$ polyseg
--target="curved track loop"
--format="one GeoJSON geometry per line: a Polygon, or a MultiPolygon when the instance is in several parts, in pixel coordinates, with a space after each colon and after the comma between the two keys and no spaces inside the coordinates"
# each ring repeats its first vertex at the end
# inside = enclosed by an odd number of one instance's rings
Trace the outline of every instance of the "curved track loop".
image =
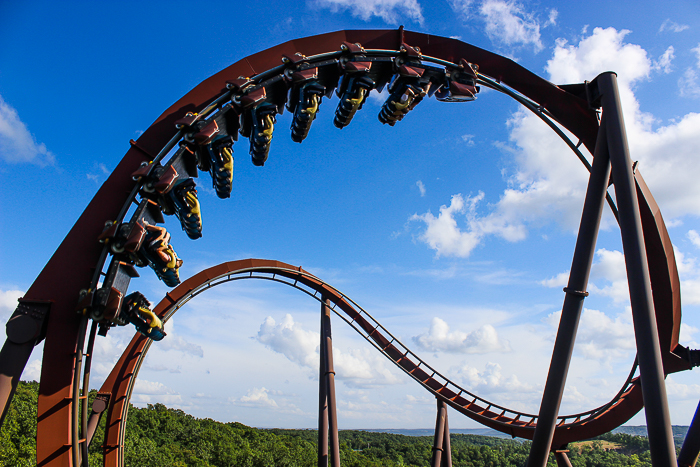
{"type": "MultiPolygon", "coordinates": [[[[170,292],[153,310],[165,322],[176,312],[192,299],[215,286],[232,281],[246,279],[260,279],[278,282],[297,288],[317,300],[330,299],[332,310],[398,367],[426,389],[461,413],[485,425],[514,437],[532,439],[537,422],[537,415],[515,411],[490,402],[462,388],[435,370],[396,338],[373,317],[348,297],[320,279],[306,272],[302,268],[271,260],[250,259],[224,263],[205,270],[190,278],[170,292]]],[[[110,393],[113,401],[108,410],[105,440],[105,466],[121,467],[127,413],[131,394],[137,375],[152,341],[137,332],[101,388],[100,393],[110,393]]],[[[639,379],[634,377],[636,364],[620,391],[611,401],[595,409],[582,413],[559,416],[552,448],[559,448],[570,442],[589,438],[605,433],[627,421],[643,407],[639,379]]]]}
{"type": "MultiPolygon", "coordinates": [[[[73,465],[69,448],[85,441],[78,439],[71,414],[78,401],[79,378],[73,375],[80,372],[85,329],[83,318],[75,313],[80,290],[96,285],[108,251],[96,240],[102,232],[106,220],[122,220],[139,187],[131,175],[142,163],[161,159],[183,136],[174,124],[188,112],[203,112],[215,102],[219,105],[231,97],[225,83],[243,76],[270,77],[283,71],[282,56],[300,53],[308,57],[335,56],[343,42],[360,43],[368,50],[397,53],[403,43],[420,48],[422,54],[433,58],[434,62],[457,63],[462,59],[479,65],[479,74],[508,88],[511,94],[520,96],[532,103],[530,110],[548,116],[576,137],[593,154],[599,125],[595,111],[590,108],[580,85],[559,87],[537,76],[511,60],[457,40],[400,30],[381,30],[340,31],[290,41],[242,59],[202,82],[165,111],[136,141],[90,203],[25,295],[24,302],[52,303],[46,328],[38,408],[37,459],[38,465],[73,465]],[[65,273],[70,264],[70,274],[65,273]]],[[[665,373],[689,369],[688,364],[671,353],[678,343],[681,316],[679,282],[672,246],[659,210],[638,170],[635,175],[658,329],[665,373]]],[[[514,433],[529,432],[530,428],[519,418],[508,419],[508,412],[496,413],[484,406],[484,413],[470,412],[488,425],[508,423],[514,433]]],[[[639,386],[632,383],[623,393],[617,404],[607,410],[627,415],[636,412],[641,405],[639,386]]],[[[431,388],[445,395],[448,389],[431,388]]],[[[558,435],[557,442],[561,443],[566,439],[558,435]]]]}

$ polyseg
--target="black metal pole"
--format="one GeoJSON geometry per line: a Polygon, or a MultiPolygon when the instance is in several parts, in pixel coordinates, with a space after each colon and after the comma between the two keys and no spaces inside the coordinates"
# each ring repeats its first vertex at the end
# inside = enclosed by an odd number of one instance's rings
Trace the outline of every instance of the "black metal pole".
{"type": "Polygon", "coordinates": [[[700,403],[699,403],[683,443],[678,459],[678,467],[694,467],[700,454],[700,403]]]}
{"type": "Polygon", "coordinates": [[[338,436],[337,414],[335,392],[334,378],[335,374],[333,362],[332,349],[332,338],[330,316],[330,301],[324,297],[322,301],[322,313],[324,341],[324,349],[326,365],[326,372],[325,379],[327,387],[328,421],[329,429],[329,451],[331,467],[340,467],[339,443],[338,436]]]}
{"type": "Polygon", "coordinates": [[[318,450],[318,467],[327,467],[328,463],[328,405],[327,401],[326,360],[325,342],[326,338],[325,334],[324,317],[324,303],[322,303],[321,308],[320,340],[319,357],[319,407],[318,450]]]}
{"type": "Polygon", "coordinates": [[[557,417],[564,389],[584,299],[587,294],[586,289],[592,262],[610,174],[610,166],[605,135],[605,126],[601,125],[599,131],[575,249],[569,278],[563,305],[562,312],[536,426],[528,462],[528,467],[542,467],[546,466],[556,425],[557,417]]]}
{"type": "Polygon", "coordinates": [[[654,467],[673,467],[677,466],[664,378],[664,373],[649,276],[648,266],[642,229],[636,189],[617,84],[616,75],[610,71],[599,75],[596,79],[606,124],[608,145],[616,196],[619,212],[620,227],[629,288],[640,374],[652,463],[654,467]]]}

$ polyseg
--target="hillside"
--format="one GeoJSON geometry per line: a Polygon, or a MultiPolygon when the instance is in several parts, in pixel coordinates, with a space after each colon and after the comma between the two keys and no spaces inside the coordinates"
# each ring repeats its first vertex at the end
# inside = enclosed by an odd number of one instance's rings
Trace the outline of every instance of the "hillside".
{"type": "MultiPolygon", "coordinates": [[[[236,422],[223,423],[208,419],[198,419],[180,410],[168,408],[160,403],[143,408],[130,408],[125,446],[125,466],[142,467],[183,466],[209,467],[250,466],[291,467],[314,466],[316,462],[317,431],[312,430],[256,429],[236,422]]],[[[372,431],[347,430],[340,432],[341,462],[344,467],[377,466],[385,467],[430,465],[432,436],[410,436],[372,431]]],[[[3,428],[0,432],[0,465],[18,467],[35,465],[36,404],[38,383],[20,383],[3,428]]],[[[570,459],[574,467],[587,467],[650,466],[648,442],[645,437],[621,433],[608,433],[599,439],[571,445],[570,459]]],[[[477,467],[525,466],[530,443],[488,436],[455,433],[451,437],[454,467],[477,467]]],[[[104,432],[104,423],[98,429],[94,442],[90,449],[90,466],[102,466],[99,442],[104,432]]],[[[556,466],[552,458],[549,465],[556,466]]]]}

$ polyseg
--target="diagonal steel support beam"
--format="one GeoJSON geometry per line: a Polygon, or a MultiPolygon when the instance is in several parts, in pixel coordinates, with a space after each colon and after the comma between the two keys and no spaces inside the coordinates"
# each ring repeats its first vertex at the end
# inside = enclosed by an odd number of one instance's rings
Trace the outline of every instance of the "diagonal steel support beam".
{"type": "Polygon", "coordinates": [[[678,467],[694,467],[700,454],[700,403],[699,403],[690,426],[687,433],[678,458],[678,467]]]}
{"type": "Polygon", "coordinates": [[[586,289],[593,257],[610,175],[610,163],[606,140],[606,126],[601,124],[599,131],[575,249],[567,287],[560,320],[538,418],[528,462],[528,467],[542,467],[546,466],[556,425],[558,413],[564,389],[584,300],[587,295],[586,289]]]}
{"type": "Polygon", "coordinates": [[[610,71],[599,75],[596,79],[606,125],[608,145],[619,215],[620,227],[629,288],[645,411],[650,447],[651,460],[654,467],[673,467],[677,465],[666,392],[662,359],[649,275],[648,265],[642,229],[636,188],[618,89],[616,75],[610,71]]]}
{"type": "Polygon", "coordinates": [[[557,463],[557,467],[572,467],[572,465],[566,453],[569,451],[561,450],[555,450],[554,452],[554,456],[557,463]]]}

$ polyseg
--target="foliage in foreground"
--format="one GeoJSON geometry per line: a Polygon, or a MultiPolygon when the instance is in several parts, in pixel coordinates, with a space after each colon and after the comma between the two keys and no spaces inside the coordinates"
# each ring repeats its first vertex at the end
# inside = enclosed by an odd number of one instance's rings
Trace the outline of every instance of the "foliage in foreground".
{"type": "MultiPolygon", "coordinates": [[[[167,408],[160,403],[143,408],[131,408],[129,412],[125,445],[125,465],[131,467],[193,466],[198,467],[314,467],[317,461],[317,432],[313,430],[264,430],[252,428],[238,423],[222,423],[207,419],[197,419],[180,410],[167,408]]],[[[412,437],[393,434],[358,431],[341,431],[340,436],[341,464],[345,467],[429,466],[432,453],[432,437],[412,437]]],[[[24,467],[36,465],[35,441],[38,383],[20,383],[0,433],[0,466],[24,467]]],[[[592,442],[571,445],[569,456],[573,467],[594,467],[651,466],[648,439],[638,436],[609,433],[592,442]],[[619,446],[614,450],[604,450],[604,444],[619,446]]],[[[530,443],[484,436],[452,434],[451,441],[454,467],[508,467],[525,466],[530,443]]],[[[91,467],[102,466],[100,442],[104,434],[104,418],[90,448],[90,463],[91,467]]],[[[548,466],[556,466],[551,456],[548,466]]]]}

